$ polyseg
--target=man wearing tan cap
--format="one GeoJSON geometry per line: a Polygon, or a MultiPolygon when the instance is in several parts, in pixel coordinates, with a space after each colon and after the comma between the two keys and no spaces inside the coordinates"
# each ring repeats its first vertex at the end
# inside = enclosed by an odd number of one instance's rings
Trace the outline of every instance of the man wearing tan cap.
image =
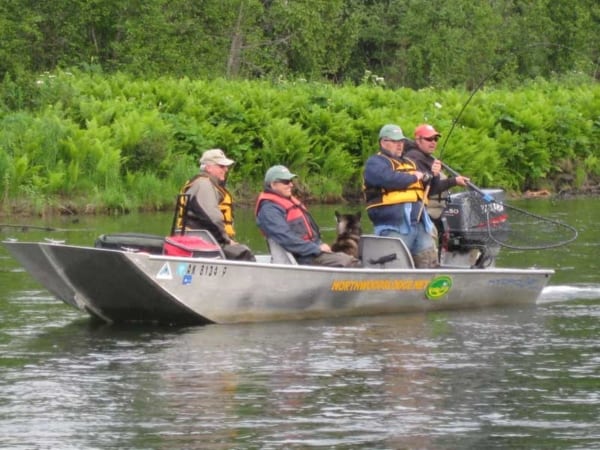
{"type": "Polygon", "coordinates": [[[227,158],[222,149],[211,149],[205,151],[200,158],[200,172],[194,177],[186,182],[180,192],[189,195],[189,200],[186,205],[178,209],[178,228],[182,228],[184,221],[186,229],[204,229],[210,232],[219,243],[228,259],[256,261],[249,247],[234,241],[235,233],[233,217],[233,197],[226,188],[227,173],[235,161],[227,158]],[[185,220],[183,220],[183,210],[185,210],[185,220]]]}

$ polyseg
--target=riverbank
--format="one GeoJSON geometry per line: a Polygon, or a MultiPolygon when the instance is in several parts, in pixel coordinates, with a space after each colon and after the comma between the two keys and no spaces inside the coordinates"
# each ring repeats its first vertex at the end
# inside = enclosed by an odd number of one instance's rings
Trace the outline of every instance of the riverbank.
{"type": "MultiPolygon", "coordinates": [[[[144,205],[134,208],[121,207],[117,209],[98,206],[86,199],[58,199],[46,201],[43,205],[24,202],[5,202],[0,211],[0,221],[9,223],[11,218],[20,218],[35,217],[42,218],[59,217],[72,218],[75,222],[79,216],[89,216],[102,215],[106,216],[117,215],[124,215],[136,212],[142,213],[155,212],[171,212],[175,205],[165,205],[158,207],[154,205],[144,205]]],[[[554,192],[546,189],[536,190],[530,190],[520,193],[507,193],[506,200],[533,199],[548,199],[552,198],[561,199],[591,198],[600,197],[600,184],[584,186],[580,189],[565,189],[559,192],[554,192]]],[[[359,194],[353,197],[344,199],[334,198],[329,201],[322,201],[309,197],[302,197],[306,204],[313,205],[346,204],[350,206],[361,205],[363,201],[359,194]]],[[[236,198],[236,208],[253,208],[256,196],[242,195],[236,198]]]]}

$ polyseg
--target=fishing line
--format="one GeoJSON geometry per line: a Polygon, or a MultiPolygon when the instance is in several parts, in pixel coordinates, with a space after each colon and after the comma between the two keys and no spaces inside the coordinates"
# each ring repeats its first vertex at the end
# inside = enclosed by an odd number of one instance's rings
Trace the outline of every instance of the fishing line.
{"type": "MultiPolygon", "coordinates": [[[[578,231],[572,226],[557,220],[545,217],[505,203],[477,187],[472,182],[467,182],[467,186],[472,192],[477,194],[479,198],[471,197],[470,210],[462,212],[473,215],[465,222],[470,224],[475,231],[485,229],[489,240],[503,247],[519,250],[536,250],[553,248],[565,245],[574,241],[578,235],[578,231]],[[551,241],[544,237],[551,235],[551,241]]],[[[475,95],[491,77],[497,74],[502,68],[515,54],[511,54],[503,59],[476,85],[452,122],[451,128],[445,136],[437,160],[441,158],[450,137],[465,110],[475,95]]],[[[535,43],[525,46],[522,50],[532,49],[538,47],[552,47],[565,48],[577,52],[577,50],[560,44],[535,43]]],[[[442,167],[455,176],[460,176],[460,174],[442,162],[442,167]]],[[[600,63],[600,58],[594,68],[594,78],[600,63]]],[[[436,158],[430,154],[431,159],[436,158]]]]}
{"type": "MultiPolygon", "coordinates": [[[[458,123],[460,118],[475,95],[483,86],[486,82],[500,71],[515,55],[514,52],[499,61],[487,75],[483,77],[471,92],[469,96],[452,122],[450,129],[444,137],[439,153],[439,159],[441,159],[446,146],[453,131],[458,123]]],[[[554,47],[567,49],[587,57],[589,56],[583,53],[566,45],[538,42],[523,47],[520,52],[515,53],[518,55],[525,53],[525,51],[534,48],[543,48],[554,47]]],[[[596,63],[592,62],[594,64],[593,73],[589,76],[593,79],[595,79],[600,69],[600,56],[596,63]]]]}
{"type": "Polygon", "coordinates": [[[0,230],[7,228],[22,232],[35,231],[60,232],[82,232],[93,231],[93,229],[76,229],[58,228],[47,226],[38,226],[23,224],[0,224],[0,230]]]}
{"type": "MultiPolygon", "coordinates": [[[[559,247],[574,241],[578,235],[578,231],[573,227],[563,222],[536,214],[506,203],[494,196],[494,190],[483,190],[469,181],[466,186],[470,189],[469,208],[460,212],[467,216],[465,220],[470,232],[486,231],[487,235],[482,240],[495,243],[503,247],[519,250],[538,250],[559,247]]],[[[443,168],[454,176],[461,175],[445,163],[441,163],[443,168]]]]}

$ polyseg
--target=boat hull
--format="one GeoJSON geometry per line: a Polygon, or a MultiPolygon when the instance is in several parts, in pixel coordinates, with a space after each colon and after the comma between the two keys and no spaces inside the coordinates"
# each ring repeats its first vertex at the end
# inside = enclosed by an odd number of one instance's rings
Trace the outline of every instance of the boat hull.
{"type": "Polygon", "coordinates": [[[492,268],[484,269],[386,269],[370,268],[350,269],[231,261],[219,259],[175,257],[97,248],[44,243],[4,242],[6,247],[28,272],[58,298],[107,322],[143,322],[177,324],[231,323],[404,313],[523,304],[534,304],[552,275],[553,270],[492,268]]]}

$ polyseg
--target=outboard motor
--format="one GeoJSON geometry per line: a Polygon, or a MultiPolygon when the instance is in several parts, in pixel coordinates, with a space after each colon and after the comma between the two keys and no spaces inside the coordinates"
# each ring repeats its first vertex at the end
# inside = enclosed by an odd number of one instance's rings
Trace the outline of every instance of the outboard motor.
{"type": "Polygon", "coordinates": [[[479,192],[467,191],[451,194],[448,198],[440,219],[442,228],[440,238],[441,261],[442,265],[455,265],[481,268],[493,266],[500,249],[499,242],[503,241],[509,231],[508,217],[503,203],[505,195],[504,191],[500,189],[488,189],[481,191],[487,196],[492,197],[495,201],[486,200],[479,192]]]}

